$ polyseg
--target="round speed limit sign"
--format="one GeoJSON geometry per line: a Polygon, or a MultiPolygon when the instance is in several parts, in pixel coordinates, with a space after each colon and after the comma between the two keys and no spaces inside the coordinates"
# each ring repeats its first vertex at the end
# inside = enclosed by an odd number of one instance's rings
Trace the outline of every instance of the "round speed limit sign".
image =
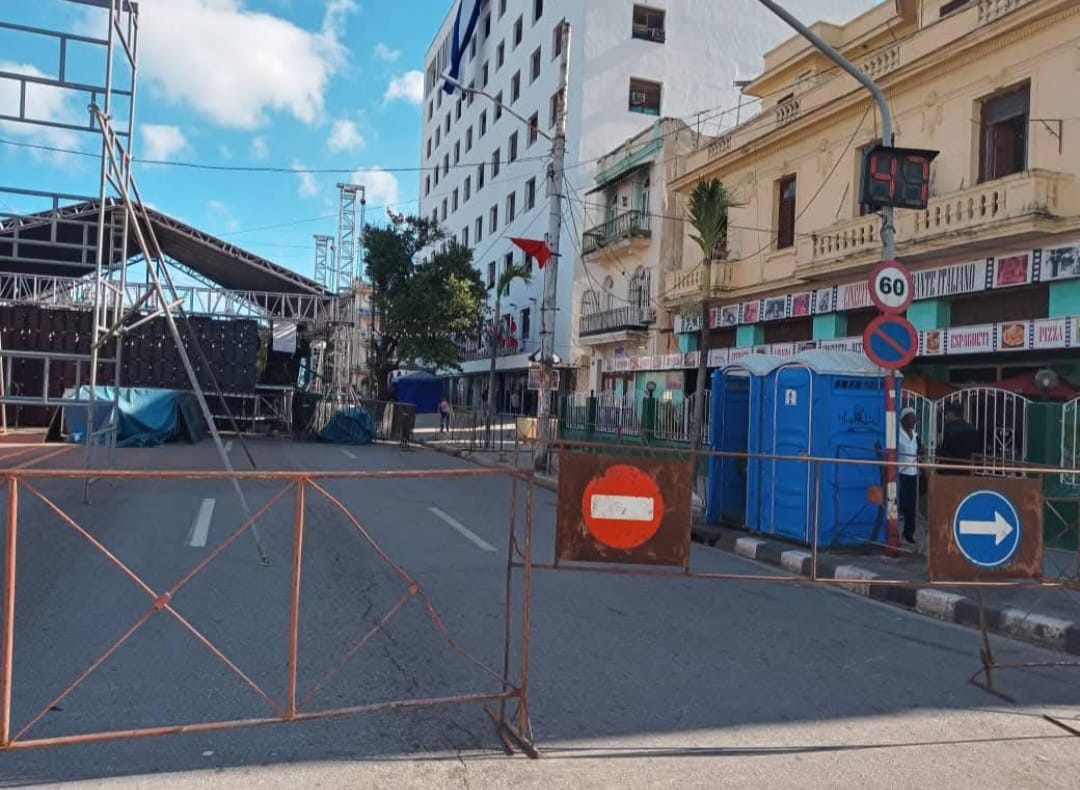
{"type": "Polygon", "coordinates": [[[910,273],[905,266],[896,261],[883,261],[877,265],[871,274],[869,284],[869,290],[872,302],[883,312],[893,314],[903,313],[911,304],[914,294],[914,284],[910,273]]]}

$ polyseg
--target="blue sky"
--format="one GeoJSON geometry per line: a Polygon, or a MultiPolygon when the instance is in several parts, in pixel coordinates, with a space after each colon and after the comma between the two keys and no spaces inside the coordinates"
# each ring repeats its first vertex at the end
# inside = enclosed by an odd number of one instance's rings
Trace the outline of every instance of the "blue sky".
{"type": "MultiPolygon", "coordinates": [[[[398,210],[416,209],[419,159],[421,71],[428,41],[447,11],[450,0],[142,0],[135,152],[137,157],[225,166],[339,168],[340,174],[217,172],[164,165],[138,165],[134,173],[145,200],[158,209],[306,274],[311,274],[314,234],[336,232],[337,182],[349,179],[350,170],[381,168],[355,177],[369,189],[368,220],[390,203],[398,210]]],[[[86,195],[96,194],[96,160],[0,143],[0,185],[86,195]]],[[[0,4],[0,17],[7,21],[56,29],[98,32],[102,13],[60,0],[0,4]]],[[[0,32],[0,71],[57,75],[58,45],[42,37],[0,32]]],[[[92,134],[0,122],[0,140],[87,151],[97,148],[92,134]]],[[[27,92],[28,111],[50,118],[84,119],[87,97],[36,87],[27,92]]],[[[101,82],[103,60],[89,47],[73,46],[68,55],[69,78],[101,82]]],[[[0,115],[14,112],[18,101],[17,83],[0,79],[0,115]]],[[[0,211],[40,210],[46,206],[0,192],[0,211]]]]}

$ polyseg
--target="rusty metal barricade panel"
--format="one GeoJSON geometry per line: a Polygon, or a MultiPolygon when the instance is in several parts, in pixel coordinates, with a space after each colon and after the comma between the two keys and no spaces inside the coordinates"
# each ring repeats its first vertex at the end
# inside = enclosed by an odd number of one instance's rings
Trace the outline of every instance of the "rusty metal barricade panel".
{"type": "Polygon", "coordinates": [[[952,475],[933,475],[929,487],[929,535],[928,568],[931,581],[996,581],[1010,579],[1041,580],[1043,573],[1043,502],[1040,479],[1031,479],[952,475]]]}
{"type": "Polygon", "coordinates": [[[688,567],[692,513],[691,504],[693,463],[631,456],[618,456],[583,453],[563,453],[560,458],[556,535],[556,561],[591,562],[688,567]]]}

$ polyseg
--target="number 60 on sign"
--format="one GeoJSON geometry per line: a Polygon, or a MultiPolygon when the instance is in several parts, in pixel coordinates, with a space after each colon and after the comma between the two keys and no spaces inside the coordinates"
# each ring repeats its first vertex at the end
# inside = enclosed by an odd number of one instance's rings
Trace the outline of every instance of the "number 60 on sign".
{"type": "Polygon", "coordinates": [[[877,265],[870,275],[869,290],[872,301],[876,307],[886,313],[897,314],[904,312],[912,303],[914,292],[913,282],[910,272],[903,265],[895,261],[883,261],[877,265]]]}

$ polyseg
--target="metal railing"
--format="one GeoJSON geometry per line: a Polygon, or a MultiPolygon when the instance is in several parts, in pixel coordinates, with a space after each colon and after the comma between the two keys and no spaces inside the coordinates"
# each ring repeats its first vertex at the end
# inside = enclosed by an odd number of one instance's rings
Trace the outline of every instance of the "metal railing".
{"type": "MultiPolygon", "coordinates": [[[[199,559],[181,563],[170,587],[159,575],[145,576],[109,550],[80,521],[86,513],[68,513],[52,498],[60,483],[85,478],[86,471],[5,468],[0,486],[6,492],[2,596],[5,615],[0,632],[0,751],[237,728],[340,717],[368,713],[482,702],[500,703],[491,715],[500,729],[515,735],[529,732],[526,697],[527,659],[516,677],[511,671],[511,651],[528,652],[528,630],[523,627],[519,644],[514,644],[509,620],[514,594],[507,573],[501,671],[475,656],[454,639],[419,580],[394,561],[331,487],[344,481],[443,480],[510,480],[509,541],[515,546],[514,522],[520,485],[526,485],[526,502],[532,504],[531,475],[514,469],[265,472],[245,473],[104,470],[94,474],[116,483],[213,485],[213,481],[235,481],[266,488],[267,500],[199,559]],[[17,642],[16,617],[28,622],[32,596],[16,596],[16,577],[33,578],[33,570],[21,552],[16,560],[15,543],[32,540],[39,515],[21,503],[24,499],[33,508],[45,508],[69,531],[82,539],[83,555],[117,570],[117,585],[133,585],[145,598],[142,614],[81,672],[69,681],[49,689],[27,674],[12,674],[17,642]],[[150,705],[163,719],[128,729],[114,729],[105,715],[88,719],[71,734],[34,733],[37,724],[55,710],[151,619],[166,620],[191,635],[233,677],[237,688],[247,688],[263,702],[259,713],[246,717],[192,721],[168,719],[157,701],[143,699],[146,690],[137,672],[110,674],[109,685],[125,693],[126,704],[150,705]],[[284,659],[280,685],[271,685],[260,675],[244,671],[241,665],[258,660],[257,651],[227,653],[216,643],[218,629],[204,633],[186,605],[182,614],[173,601],[179,592],[209,575],[203,571],[247,532],[254,534],[257,519],[282,518],[281,511],[291,512],[291,536],[281,557],[289,580],[288,601],[269,621],[269,644],[281,645],[284,659]],[[320,526],[336,518],[380,560],[399,588],[379,621],[363,628],[335,663],[330,655],[321,674],[311,675],[300,671],[300,642],[318,602],[301,609],[302,574],[309,542],[318,543],[321,533],[307,529],[314,514],[320,526]],[[373,702],[329,696],[324,690],[366,644],[409,602],[415,599],[447,651],[465,660],[487,679],[482,686],[452,695],[422,696],[373,702]],[[40,700],[31,708],[12,703],[15,682],[40,700]],[[516,700],[522,710],[515,727],[504,703],[516,700]]],[[[521,621],[529,623],[529,576],[525,576],[521,621]]],[[[63,651],[85,650],[72,635],[63,651]]],[[[531,507],[525,507],[525,527],[531,539],[531,507]]],[[[528,738],[517,739],[523,749],[532,748],[528,738]]],[[[193,689],[177,687],[176,693],[191,693],[193,689]]],[[[528,543],[523,557],[532,559],[528,543]]],[[[363,572],[372,572],[367,560],[363,572]]]]}
{"type": "MultiPolygon", "coordinates": [[[[695,394],[668,398],[656,397],[652,406],[647,405],[647,396],[640,398],[633,394],[621,396],[613,392],[604,392],[595,397],[595,418],[590,420],[590,396],[585,393],[573,393],[562,398],[562,425],[570,430],[632,436],[640,436],[667,441],[688,443],[692,441],[695,394]],[[654,411],[651,420],[647,415],[651,407],[654,411]]],[[[711,423],[710,407],[711,393],[706,391],[702,438],[707,437],[711,423]]]]}
{"type": "Polygon", "coordinates": [[[587,230],[583,233],[582,254],[588,254],[619,240],[632,237],[647,237],[651,235],[648,215],[636,209],[622,213],[603,223],[587,230]]]}
{"type": "Polygon", "coordinates": [[[634,395],[620,396],[613,392],[605,392],[597,396],[596,417],[595,427],[596,432],[625,435],[640,435],[641,429],[641,415],[634,395]]]}
{"type": "Polygon", "coordinates": [[[584,315],[580,319],[579,335],[584,336],[624,330],[645,330],[656,318],[655,312],[651,307],[626,306],[584,315]]]}

